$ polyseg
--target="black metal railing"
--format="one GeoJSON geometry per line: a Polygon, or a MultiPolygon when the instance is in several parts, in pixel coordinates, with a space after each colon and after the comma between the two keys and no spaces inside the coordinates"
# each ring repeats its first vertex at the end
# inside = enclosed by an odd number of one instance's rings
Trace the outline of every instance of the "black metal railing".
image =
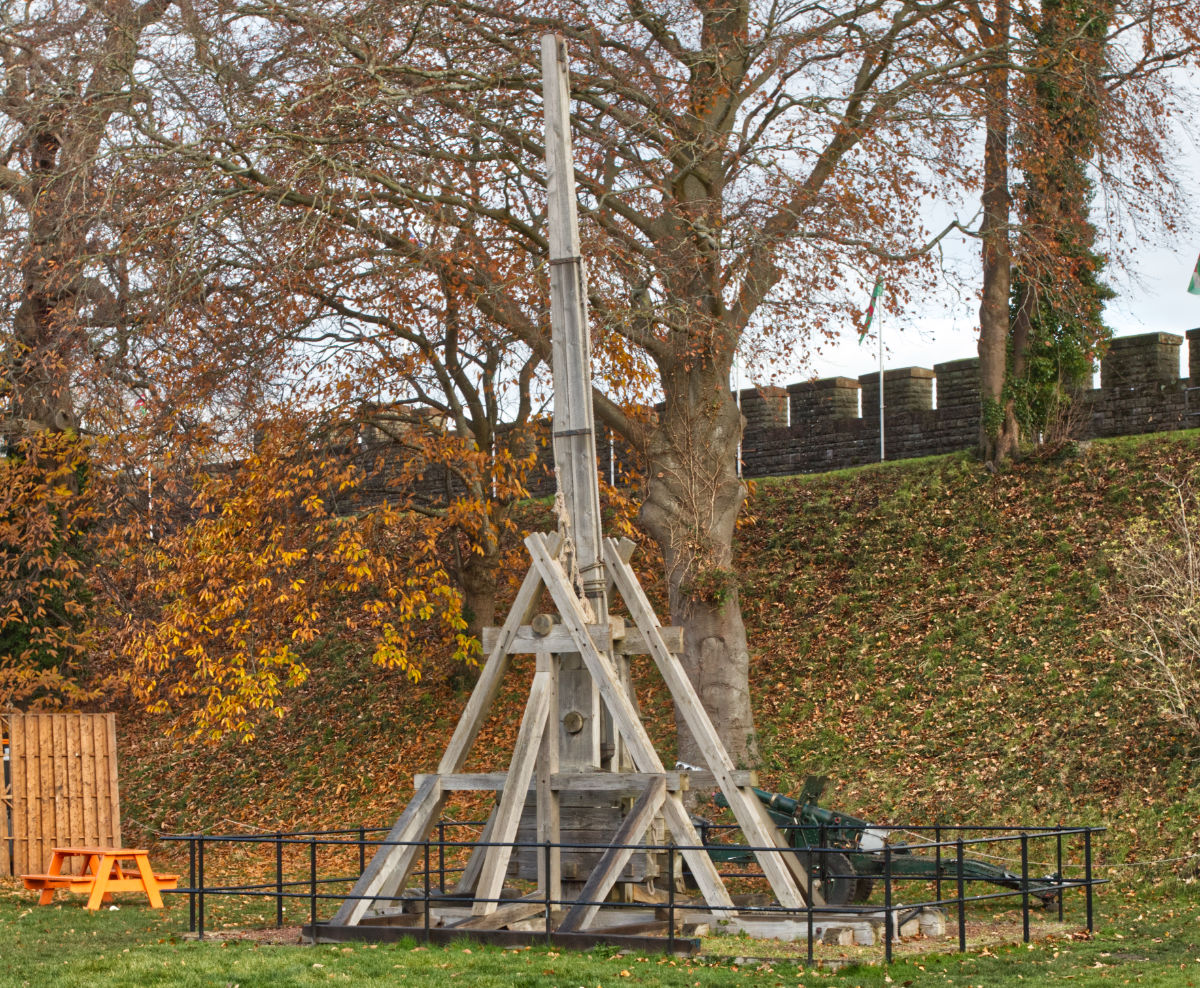
{"type": "MultiPolygon", "coordinates": [[[[668,952],[695,948],[696,942],[677,933],[682,911],[721,913],[724,909],[678,902],[675,888],[680,862],[692,852],[742,855],[741,870],[721,870],[723,880],[764,881],[764,875],[752,866],[757,853],[803,853],[814,868],[810,879],[828,889],[838,878],[869,877],[882,885],[882,901],[815,906],[810,895],[801,910],[775,905],[739,905],[730,910],[746,917],[806,919],[807,959],[813,961],[817,922],[835,916],[844,921],[882,922],[884,958],[889,963],[900,928],[927,909],[940,909],[956,918],[959,951],[967,951],[967,910],[970,905],[1007,899],[1019,902],[1024,943],[1030,941],[1031,896],[1056,905],[1058,921],[1063,921],[1066,892],[1082,890],[1087,932],[1094,930],[1094,889],[1105,881],[1094,876],[1093,838],[1103,827],[984,827],[951,825],[872,827],[887,838],[880,849],[855,854],[870,861],[871,872],[846,875],[828,863],[848,851],[845,843],[821,841],[819,846],[784,850],[713,841],[713,836],[732,836],[738,828],[704,824],[699,845],[653,844],[623,845],[627,849],[665,856],[666,863],[665,937],[644,938],[647,950],[652,939],[668,952]],[[1010,872],[1013,887],[983,892],[974,887],[991,881],[972,873],[967,853],[1010,862],[1020,870],[1010,872]],[[1035,878],[1031,873],[1031,849],[1053,848],[1054,874],[1035,878]],[[932,854],[932,869],[913,875],[897,865],[900,855],[932,854]],[[899,903],[896,890],[924,883],[934,897],[899,903]],[[891,837],[900,833],[919,842],[894,845],[891,837]]],[[[389,841],[384,827],[250,834],[164,836],[163,840],[187,843],[188,851],[188,886],[163,892],[188,896],[190,932],[205,938],[207,899],[219,895],[274,899],[275,924],[282,927],[288,899],[305,904],[311,938],[335,937],[339,928],[319,923],[320,904],[359,899],[403,901],[420,906],[421,926],[404,926],[402,933],[430,940],[448,935],[488,937],[476,931],[435,928],[431,910],[465,900],[446,889],[448,880],[465,870],[457,861],[471,848],[505,846],[514,851],[533,848],[538,852],[543,876],[550,874],[553,851],[603,853],[610,844],[453,840],[448,837],[461,829],[482,827],[484,822],[441,820],[426,841],[389,841]],[[386,896],[353,896],[352,888],[367,866],[367,853],[388,847],[415,847],[417,863],[405,887],[386,896]],[[265,854],[271,879],[240,884],[214,883],[209,854],[233,847],[265,854]],[[338,858],[341,873],[320,874],[321,856],[338,858]]],[[[539,899],[545,932],[528,936],[530,941],[578,943],[580,934],[561,935],[552,928],[556,909],[599,906],[609,909],[646,909],[646,905],[554,898],[548,881],[539,899]]],[[[482,900],[472,896],[464,901],[494,903],[497,907],[531,899],[500,896],[482,900]]],[[[622,939],[615,933],[593,936],[593,941],[622,939]]]]}

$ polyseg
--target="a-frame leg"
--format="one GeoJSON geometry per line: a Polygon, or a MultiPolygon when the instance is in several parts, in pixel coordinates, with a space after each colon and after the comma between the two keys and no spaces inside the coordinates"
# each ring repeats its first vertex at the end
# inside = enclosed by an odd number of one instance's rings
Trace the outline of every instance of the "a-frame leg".
{"type": "Polygon", "coordinates": [[[550,845],[546,853],[538,853],[538,886],[553,903],[562,899],[561,842],[561,821],[559,793],[552,787],[552,776],[559,771],[559,740],[556,719],[559,708],[558,691],[558,658],[550,653],[541,652],[536,654],[537,670],[546,670],[549,714],[547,724],[543,734],[536,767],[536,810],[537,840],[539,844],[550,845]]]}
{"type": "Polygon", "coordinates": [[[487,845],[490,841],[494,828],[496,809],[494,805],[476,844],[471,851],[466,865],[454,889],[454,894],[458,896],[473,895],[479,880],[487,845]]]}
{"type": "MultiPolygon", "coordinates": [[[[528,620],[543,588],[541,578],[532,568],[526,576],[440,763],[439,774],[449,774],[460,770],[486,719],[510,664],[508,649],[520,626],[528,620]]],[[[375,899],[394,897],[414,868],[418,848],[411,846],[389,846],[385,844],[379,848],[332,920],[335,925],[357,925],[375,899]]],[[[388,835],[387,841],[422,841],[426,839],[445,801],[445,796],[435,776],[426,780],[388,835]]],[[[552,543],[557,547],[557,536],[551,536],[552,543]]]]}
{"type": "Polygon", "coordinates": [[[429,776],[424,781],[356,883],[349,897],[342,904],[332,920],[332,925],[356,925],[376,899],[394,897],[412,869],[420,847],[407,843],[425,840],[442,806],[445,798],[438,776],[429,776]]]}
{"type": "Polygon", "coordinates": [[[550,694],[549,683],[549,670],[535,674],[508,772],[507,780],[496,810],[491,846],[486,851],[473,909],[474,915],[486,915],[496,910],[498,897],[502,889],[522,813],[533,777],[536,760],[548,719],[550,694]]]}
{"type": "MultiPolygon", "coordinates": [[[[590,671],[639,772],[662,774],[664,767],[642,723],[620,683],[612,661],[598,650],[587,631],[586,621],[566,575],[541,536],[534,534],[525,540],[536,568],[551,593],[563,622],[590,671]]],[[[702,850],[684,852],[709,906],[735,912],[735,907],[711,859],[702,850]]],[[[688,848],[700,845],[700,838],[681,804],[675,810],[672,798],[667,798],[665,817],[675,839],[688,848]]]]}
{"type": "Polygon", "coordinates": [[[634,845],[639,842],[663,805],[666,794],[665,778],[660,776],[653,779],[638,798],[618,829],[609,848],[603,853],[584,886],[577,903],[570,909],[559,928],[559,932],[573,932],[583,929],[590,923],[635,850],[634,845]]]}
{"type": "Polygon", "coordinates": [[[605,541],[605,559],[609,572],[636,625],[642,633],[671,695],[689,727],[747,839],[755,847],[778,847],[780,852],[758,851],[756,856],[778,899],[785,908],[798,909],[804,907],[804,894],[811,894],[816,905],[824,905],[824,900],[811,884],[805,871],[770,820],[760,802],[746,793],[733,779],[734,765],[678,658],[670,652],[662,638],[659,623],[633,571],[621,557],[618,546],[610,540],[605,541]]]}

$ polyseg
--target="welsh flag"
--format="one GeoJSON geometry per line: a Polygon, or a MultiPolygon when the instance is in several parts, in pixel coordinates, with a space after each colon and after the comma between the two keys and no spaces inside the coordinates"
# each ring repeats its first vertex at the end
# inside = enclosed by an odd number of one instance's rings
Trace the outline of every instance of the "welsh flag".
{"type": "Polygon", "coordinates": [[[1196,295],[1200,295],[1200,258],[1198,258],[1196,266],[1192,273],[1188,288],[1188,292],[1196,295]]]}
{"type": "Polygon", "coordinates": [[[867,309],[865,325],[860,334],[859,341],[860,345],[863,343],[870,329],[874,314],[876,301],[880,298],[883,292],[883,283],[882,279],[877,279],[873,289],[868,309],[867,309]]]}

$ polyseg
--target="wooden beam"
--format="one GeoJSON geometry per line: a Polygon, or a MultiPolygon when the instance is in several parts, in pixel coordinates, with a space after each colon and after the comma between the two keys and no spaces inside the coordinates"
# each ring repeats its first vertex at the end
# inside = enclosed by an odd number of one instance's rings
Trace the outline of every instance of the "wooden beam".
{"type": "Polygon", "coordinates": [[[477,915],[485,915],[495,911],[498,897],[503,886],[521,815],[535,768],[537,755],[548,718],[550,694],[547,671],[535,672],[508,773],[512,786],[504,788],[496,813],[491,846],[486,851],[473,911],[477,915]]]}
{"type": "Polygon", "coordinates": [[[559,932],[573,932],[583,929],[595,916],[598,910],[635,850],[634,844],[639,843],[663,804],[666,794],[665,780],[660,777],[654,779],[636,801],[614,836],[610,846],[601,856],[579,896],[579,900],[568,912],[559,928],[559,932]]]}
{"type": "MultiPolygon", "coordinates": [[[[553,779],[559,768],[558,730],[548,723],[542,733],[541,744],[537,759],[535,780],[536,798],[536,833],[538,842],[550,845],[549,849],[540,851],[537,856],[538,868],[538,887],[555,902],[562,898],[561,835],[560,802],[558,792],[553,785],[553,779]]],[[[549,716],[558,710],[558,658],[549,653],[540,651],[537,655],[537,669],[546,672],[549,716]]]]}
{"type": "MultiPolygon", "coordinates": [[[[500,689],[504,675],[509,667],[508,649],[520,626],[529,620],[541,594],[542,582],[536,571],[532,568],[526,575],[507,618],[499,633],[478,680],[439,764],[439,774],[457,773],[461,769],[500,689]]],[[[552,536],[557,552],[558,537],[552,536]]]]}
{"type": "MultiPolygon", "coordinates": [[[[535,654],[539,652],[559,653],[576,651],[569,633],[560,625],[555,625],[546,635],[540,635],[528,624],[520,627],[510,641],[508,648],[509,654],[535,654]]],[[[613,649],[614,636],[611,624],[589,624],[588,631],[597,648],[605,651],[613,649]]],[[[490,644],[494,647],[501,629],[491,628],[484,628],[482,638],[486,652],[490,644]]]]}
{"type": "MultiPolygon", "coordinates": [[[[615,772],[552,772],[549,777],[549,787],[556,792],[602,792],[617,796],[635,796],[641,793],[653,778],[663,777],[668,791],[715,788],[714,776],[710,772],[691,770],[667,770],[662,773],[615,772]]],[[[413,781],[417,787],[427,778],[438,777],[444,791],[504,791],[508,786],[508,772],[461,773],[437,776],[417,773],[413,781]]],[[[741,771],[734,773],[741,785],[755,785],[757,773],[741,771]]]]}
{"type": "Polygon", "coordinates": [[[333,920],[334,925],[351,926],[356,925],[376,899],[393,897],[411,871],[420,847],[405,842],[421,841],[426,838],[444,802],[445,796],[436,776],[428,776],[417,790],[404,812],[385,838],[385,844],[381,845],[353,887],[350,897],[344,900],[333,920]]]}
{"type": "Polygon", "coordinates": [[[469,895],[473,896],[481,873],[487,845],[491,838],[494,828],[496,809],[494,804],[477,842],[471,850],[467,863],[455,887],[455,894],[462,896],[469,895]]]}
{"type": "Polygon", "coordinates": [[[651,647],[651,653],[676,705],[727,800],[748,842],[755,847],[779,847],[780,852],[756,851],[756,857],[776,896],[785,908],[798,909],[805,905],[804,893],[812,895],[815,904],[824,906],[824,900],[811,885],[805,872],[758,800],[739,786],[734,778],[735,767],[677,656],[671,653],[661,638],[659,622],[632,570],[620,557],[614,542],[606,540],[605,553],[608,570],[636,625],[651,647]]]}
{"type": "Polygon", "coordinates": [[[488,915],[473,915],[454,924],[447,928],[462,930],[497,930],[509,924],[530,918],[544,912],[545,907],[544,896],[538,891],[520,900],[500,906],[488,915]]]}

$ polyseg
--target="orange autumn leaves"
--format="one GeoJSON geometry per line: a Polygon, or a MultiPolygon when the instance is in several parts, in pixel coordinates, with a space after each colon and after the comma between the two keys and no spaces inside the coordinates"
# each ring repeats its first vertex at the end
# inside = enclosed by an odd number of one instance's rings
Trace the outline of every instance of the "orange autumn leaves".
{"type": "Polygon", "coordinates": [[[361,483],[361,471],[336,457],[307,455],[273,436],[233,468],[205,477],[195,496],[196,519],[151,547],[141,591],[161,602],[158,615],[131,639],[126,651],[133,662],[130,678],[136,695],[154,711],[173,714],[175,730],[196,739],[234,734],[248,740],[262,715],[284,716],[286,692],[307,680],[306,650],[347,638],[369,641],[376,665],[405,671],[413,681],[419,678],[424,647],[436,644],[460,661],[471,661],[473,641],[466,637],[460,597],[437,558],[436,535],[426,520],[386,505],[355,514],[338,514],[330,504],[361,483]]]}

